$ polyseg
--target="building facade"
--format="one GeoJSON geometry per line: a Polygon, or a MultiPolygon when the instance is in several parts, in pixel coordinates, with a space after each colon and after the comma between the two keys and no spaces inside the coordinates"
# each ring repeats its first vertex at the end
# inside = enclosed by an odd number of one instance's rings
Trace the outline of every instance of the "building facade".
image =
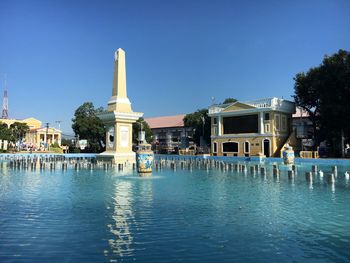
{"type": "Polygon", "coordinates": [[[295,112],[292,117],[293,117],[292,124],[293,129],[295,132],[296,137],[299,141],[300,145],[300,150],[311,150],[314,145],[314,133],[313,124],[311,120],[310,121],[308,112],[299,107],[297,107],[295,112]]]}
{"type": "Polygon", "coordinates": [[[244,102],[237,101],[233,103],[214,105],[209,108],[209,115],[211,118],[211,154],[215,156],[253,156],[264,155],[267,157],[280,156],[281,149],[289,138],[292,132],[292,115],[295,111],[295,105],[293,102],[277,98],[270,98],[244,102]]]}
{"type": "Polygon", "coordinates": [[[26,134],[25,143],[26,144],[32,146],[37,149],[41,149],[42,150],[48,148],[48,146],[53,145],[51,144],[57,143],[60,147],[61,141],[61,131],[53,127],[45,128],[47,127],[41,127],[43,128],[31,129],[29,133],[26,134]]]}
{"type": "Polygon", "coordinates": [[[153,142],[152,140],[153,149],[158,153],[178,153],[179,149],[183,148],[187,148],[191,145],[188,144],[192,137],[194,132],[192,127],[185,127],[183,120],[186,114],[179,115],[148,118],[144,119],[150,127],[153,133],[153,142]]]}
{"type": "Polygon", "coordinates": [[[0,123],[5,123],[9,127],[16,122],[27,124],[29,128],[29,132],[26,135],[22,143],[24,146],[43,150],[48,148],[52,144],[57,142],[60,147],[61,143],[61,131],[53,127],[45,128],[47,127],[41,127],[42,122],[34,118],[28,118],[23,120],[11,119],[0,119],[0,123]]]}

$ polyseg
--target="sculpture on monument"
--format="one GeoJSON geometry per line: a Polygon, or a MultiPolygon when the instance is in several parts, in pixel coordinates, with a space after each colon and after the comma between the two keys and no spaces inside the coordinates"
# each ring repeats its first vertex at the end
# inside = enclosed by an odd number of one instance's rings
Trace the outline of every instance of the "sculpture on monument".
{"type": "Polygon", "coordinates": [[[136,162],[135,154],[132,150],[132,123],[136,122],[136,120],[143,116],[143,113],[137,112],[132,112],[131,103],[127,96],[126,81],[125,51],[120,48],[115,52],[114,65],[114,72],[112,90],[112,95],[108,103],[107,111],[98,115],[106,127],[106,151],[100,154],[97,159],[100,159],[110,161],[116,164],[132,164],[136,162]]]}

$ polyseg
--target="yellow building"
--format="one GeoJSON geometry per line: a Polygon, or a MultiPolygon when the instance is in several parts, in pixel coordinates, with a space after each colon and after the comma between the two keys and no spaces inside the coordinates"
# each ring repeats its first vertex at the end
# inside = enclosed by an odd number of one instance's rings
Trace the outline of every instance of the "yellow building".
{"type": "Polygon", "coordinates": [[[267,157],[274,156],[279,157],[282,147],[288,140],[292,132],[292,114],[295,113],[295,105],[293,102],[277,98],[270,98],[253,101],[245,102],[236,102],[228,104],[224,104],[214,105],[209,108],[209,115],[211,118],[211,153],[215,156],[253,156],[264,155],[267,157]]]}
{"type": "Polygon", "coordinates": [[[45,127],[41,127],[43,128],[31,129],[29,133],[28,132],[25,139],[25,143],[28,145],[33,145],[38,149],[42,149],[53,144],[53,143],[57,143],[60,147],[61,145],[61,131],[57,129],[52,127],[47,128],[45,127]]]}
{"type": "Polygon", "coordinates": [[[42,122],[34,118],[28,118],[23,120],[11,119],[0,119],[0,123],[5,123],[9,128],[11,124],[16,122],[23,123],[27,124],[30,130],[26,135],[23,143],[29,146],[33,146],[37,149],[44,149],[46,145],[50,145],[56,142],[60,145],[61,143],[61,131],[55,128],[51,127],[47,128],[42,126],[41,128],[42,122]]]}
{"type": "Polygon", "coordinates": [[[30,129],[36,129],[41,127],[42,122],[34,118],[29,118],[21,120],[13,119],[0,119],[0,123],[4,123],[7,124],[8,127],[10,127],[10,125],[16,122],[23,123],[27,124],[30,129]]]}

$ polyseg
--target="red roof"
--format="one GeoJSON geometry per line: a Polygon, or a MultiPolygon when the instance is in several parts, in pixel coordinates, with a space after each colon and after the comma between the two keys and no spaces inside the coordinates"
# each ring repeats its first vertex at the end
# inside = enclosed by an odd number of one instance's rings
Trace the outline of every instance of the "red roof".
{"type": "Polygon", "coordinates": [[[184,127],[183,117],[184,119],[185,115],[185,114],[179,114],[181,115],[167,116],[150,118],[146,118],[145,120],[149,125],[151,129],[158,128],[180,127],[184,127]]]}

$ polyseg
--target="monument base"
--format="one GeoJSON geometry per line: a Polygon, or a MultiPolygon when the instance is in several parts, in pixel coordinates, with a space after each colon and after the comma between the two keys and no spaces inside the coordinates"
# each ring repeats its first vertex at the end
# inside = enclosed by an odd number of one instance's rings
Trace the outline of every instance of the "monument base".
{"type": "Polygon", "coordinates": [[[124,166],[136,164],[136,156],[135,152],[123,153],[119,153],[104,151],[106,152],[100,153],[102,154],[97,155],[97,161],[105,161],[110,162],[113,164],[123,164],[124,166]]]}

